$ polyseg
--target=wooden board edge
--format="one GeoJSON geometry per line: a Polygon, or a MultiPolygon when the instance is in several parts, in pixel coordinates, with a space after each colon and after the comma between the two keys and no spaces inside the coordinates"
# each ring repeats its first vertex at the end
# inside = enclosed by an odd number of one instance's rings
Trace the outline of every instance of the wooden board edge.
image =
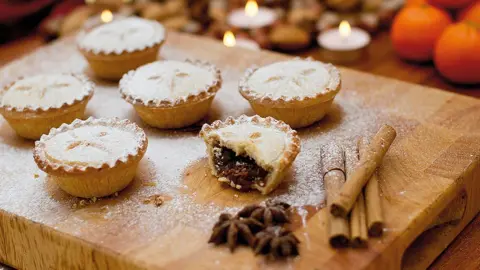
{"type": "Polygon", "coordinates": [[[469,173],[463,178],[463,182],[460,186],[457,196],[462,196],[463,192],[467,197],[467,202],[465,207],[465,211],[461,220],[452,224],[446,223],[427,230],[414,239],[405,251],[401,269],[406,269],[410,270],[417,269],[424,269],[433,263],[436,258],[445,250],[460,233],[473,219],[480,211],[480,185],[474,183],[480,183],[480,162],[478,159],[468,170],[469,173]]]}
{"type": "Polygon", "coordinates": [[[382,253],[378,253],[376,257],[366,269],[378,270],[389,269],[425,269],[437,258],[480,211],[480,185],[474,183],[480,182],[480,159],[469,166],[464,177],[457,180],[448,191],[430,205],[428,209],[428,215],[423,215],[414,221],[412,225],[395,239],[382,253]],[[467,194],[467,201],[462,219],[454,224],[446,224],[438,226],[429,230],[429,225],[435,222],[435,218],[451,204],[450,203],[463,193],[467,194]]]}
{"type": "Polygon", "coordinates": [[[0,261],[3,263],[19,269],[112,269],[125,270],[130,269],[134,270],[147,268],[138,263],[122,259],[122,255],[101,248],[76,237],[56,230],[39,223],[12,214],[0,209],[0,261]]]}

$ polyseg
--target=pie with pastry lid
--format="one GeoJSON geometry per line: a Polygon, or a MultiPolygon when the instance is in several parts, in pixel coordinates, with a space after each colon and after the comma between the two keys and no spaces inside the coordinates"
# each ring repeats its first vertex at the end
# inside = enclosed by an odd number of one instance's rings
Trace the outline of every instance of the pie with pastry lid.
{"type": "Polygon", "coordinates": [[[152,62],[156,60],[158,52],[166,37],[166,31],[164,27],[156,21],[134,17],[128,18],[114,20],[109,23],[103,24],[89,31],[81,33],[78,38],[78,46],[80,51],[86,58],[95,74],[99,77],[107,79],[120,79],[125,73],[142,65],[152,62]]]}
{"type": "Polygon", "coordinates": [[[43,134],[48,133],[51,128],[59,127],[62,123],[69,123],[78,118],[84,118],[86,105],[93,95],[94,88],[94,84],[82,75],[74,74],[41,74],[35,76],[20,78],[7,86],[2,90],[0,90],[0,112],[19,136],[31,139],[38,139],[43,134]]]}
{"type": "Polygon", "coordinates": [[[193,60],[180,61],[168,60],[154,62],[141,67],[124,75],[120,82],[120,91],[124,99],[133,105],[139,116],[149,125],[160,128],[179,128],[191,125],[199,121],[205,117],[217,92],[220,88],[222,83],[221,74],[219,70],[211,63],[193,60]]]}
{"type": "Polygon", "coordinates": [[[135,175],[138,164],[146,152],[148,141],[145,132],[134,123],[127,120],[109,119],[98,119],[90,118],[84,121],[76,120],[69,125],[65,124],[56,129],[52,129],[48,135],[44,135],[35,144],[34,159],[40,169],[44,171],[52,177],[61,189],[74,196],[87,198],[107,196],[123,189],[131,182],[135,175]]]}
{"type": "Polygon", "coordinates": [[[294,128],[306,127],[323,118],[330,108],[334,98],[339,91],[341,86],[340,74],[337,68],[332,65],[309,59],[302,59],[296,58],[294,59],[275,63],[258,68],[252,68],[247,70],[244,76],[240,81],[239,90],[242,96],[247,99],[256,113],[263,117],[270,116],[283,121],[294,128]]]}
{"type": "Polygon", "coordinates": [[[270,117],[264,118],[258,116],[248,117],[243,115],[235,119],[230,117],[223,121],[216,121],[210,125],[205,124],[200,133],[206,144],[209,157],[209,163],[213,175],[217,177],[219,181],[229,183],[231,187],[244,191],[251,189],[258,189],[262,194],[267,194],[274,190],[281,182],[286,171],[291,165],[300,151],[300,140],[296,132],[283,122],[274,119],[270,117]]]}

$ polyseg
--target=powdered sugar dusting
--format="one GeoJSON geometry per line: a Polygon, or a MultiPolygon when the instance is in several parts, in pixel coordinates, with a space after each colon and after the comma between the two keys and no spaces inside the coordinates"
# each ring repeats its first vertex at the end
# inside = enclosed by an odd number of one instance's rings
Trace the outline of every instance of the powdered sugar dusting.
{"type": "MultiPolygon", "coordinates": [[[[4,210],[82,238],[118,252],[133,250],[168,233],[174,228],[184,224],[199,231],[206,238],[211,227],[220,212],[236,212],[242,205],[226,206],[214,202],[200,203],[195,200],[195,194],[187,192],[191,187],[184,182],[185,172],[188,167],[206,157],[205,143],[197,136],[201,124],[181,130],[164,131],[148,127],[140,120],[131,106],[121,98],[116,84],[96,80],[97,85],[96,92],[87,109],[89,115],[97,118],[106,117],[126,118],[136,123],[145,130],[149,140],[149,145],[146,155],[140,164],[136,178],[130,186],[116,196],[100,199],[94,203],[75,208],[71,206],[80,204],[80,199],[65,194],[36,167],[32,156],[33,142],[18,138],[5,121],[0,118],[0,174],[2,181],[0,192],[0,208],[4,210]],[[144,199],[156,194],[168,196],[172,198],[159,207],[143,203],[144,199]]],[[[272,198],[284,201],[298,207],[309,205],[320,206],[324,204],[325,195],[321,171],[321,147],[329,142],[334,141],[347,148],[353,147],[358,136],[371,136],[384,123],[392,124],[399,134],[411,130],[417,123],[390,115],[384,110],[367,109],[355,98],[358,93],[355,89],[343,89],[336,100],[331,113],[319,123],[309,128],[298,130],[302,142],[301,151],[286,178],[285,189],[262,199],[272,198]]],[[[0,80],[7,82],[21,75],[30,75],[45,71],[79,72],[84,71],[90,74],[85,61],[75,47],[72,38],[41,50],[9,65],[0,71],[0,80]]],[[[254,115],[248,104],[238,93],[238,80],[243,74],[244,68],[222,65],[222,59],[213,57],[209,60],[220,68],[225,82],[216,97],[206,121],[210,122],[230,116],[236,117],[243,114],[254,115]]],[[[195,56],[166,45],[161,54],[170,59],[182,59],[195,56]]],[[[232,201],[253,195],[236,192],[231,197],[232,201]]],[[[210,188],[199,182],[198,188],[210,188]]],[[[245,67],[253,63],[244,63],[245,67]]]]}
{"type": "Polygon", "coordinates": [[[125,18],[126,19],[114,20],[109,23],[101,25],[87,32],[80,35],[78,44],[82,49],[96,53],[111,53],[120,54],[124,52],[132,52],[149,48],[161,42],[165,39],[166,32],[164,26],[153,20],[147,20],[135,17],[125,18]]]}

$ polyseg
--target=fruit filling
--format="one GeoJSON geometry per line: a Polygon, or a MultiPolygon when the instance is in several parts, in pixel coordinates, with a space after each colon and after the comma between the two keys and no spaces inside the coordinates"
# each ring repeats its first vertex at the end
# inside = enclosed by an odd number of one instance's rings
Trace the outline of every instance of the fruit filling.
{"type": "Polygon", "coordinates": [[[244,191],[249,190],[254,183],[260,186],[265,186],[264,180],[268,173],[268,172],[256,164],[254,160],[248,156],[244,155],[238,155],[230,149],[217,145],[213,147],[214,157],[214,166],[219,176],[224,177],[230,181],[230,185],[235,188],[244,191]]]}

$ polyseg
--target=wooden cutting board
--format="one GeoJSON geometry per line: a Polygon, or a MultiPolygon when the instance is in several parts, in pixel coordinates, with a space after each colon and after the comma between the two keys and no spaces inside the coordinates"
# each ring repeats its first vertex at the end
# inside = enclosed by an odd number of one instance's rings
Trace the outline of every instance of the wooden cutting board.
{"type": "MultiPolygon", "coordinates": [[[[330,114],[323,120],[311,127],[299,130],[302,141],[302,150],[283,185],[267,198],[256,193],[239,193],[215,181],[206,168],[204,143],[197,136],[200,125],[177,131],[162,131],[147,127],[139,120],[131,106],[120,98],[116,83],[97,80],[96,94],[88,106],[90,116],[128,118],[142,125],[149,137],[149,148],[133,183],[118,195],[94,201],[83,201],[65,194],[35,165],[32,156],[33,142],[18,138],[5,121],[0,119],[0,260],[9,265],[24,269],[258,269],[266,268],[313,269],[424,269],[441,252],[476,214],[480,207],[480,100],[341,68],[343,87],[330,114]],[[372,135],[384,122],[394,126],[399,134],[379,171],[387,231],[383,238],[370,240],[368,249],[338,251],[330,248],[327,241],[323,183],[319,173],[319,148],[333,139],[350,151],[356,138],[372,135]],[[213,247],[207,243],[211,227],[221,211],[235,212],[245,204],[264,201],[268,198],[283,199],[295,206],[295,215],[291,227],[301,241],[299,257],[279,262],[269,262],[260,257],[255,257],[248,248],[240,248],[232,255],[225,247],[213,247]],[[143,202],[151,195],[163,195],[167,200],[160,208],[143,202]],[[422,234],[427,228],[437,226],[422,234]]],[[[207,121],[245,114],[253,114],[248,104],[237,92],[238,81],[244,70],[253,64],[261,65],[288,58],[284,55],[226,47],[214,41],[171,32],[160,56],[167,59],[197,58],[214,62],[222,71],[224,83],[215,100],[207,121]]],[[[37,51],[3,68],[0,72],[1,83],[6,83],[21,75],[31,75],[43,72],[85,72],[91,76],[86,62],[76,49],[73,38],[67,38],[37,51]]]]}

